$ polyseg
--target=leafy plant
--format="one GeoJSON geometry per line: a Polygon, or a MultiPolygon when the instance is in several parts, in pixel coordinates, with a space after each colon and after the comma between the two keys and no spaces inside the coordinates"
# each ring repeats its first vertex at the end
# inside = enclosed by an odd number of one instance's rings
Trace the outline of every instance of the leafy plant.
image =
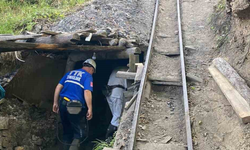
{"type": "Polygon", "coordinates": [[[106,147],[108,147],[112,148],[114,144],[115,140],[115,135],[111,140],[110,142],[99,140],[97,138],[97,141],[93,141],[94,144],[96,144],[93,149],[94,150],[102,150],[106,147]]]}
{"type": "Polygon", "coordinates": [[[72,7],[74,7],[85,2],[85,0],[0,0],[0,34],[19,34],[23,31],[26,30],[32,30],[35,24],[36,25],[39,21],[43,20],[54,21],[57,19],[62,18],[66,15],[65,14],[72,10],[72,7]]]}

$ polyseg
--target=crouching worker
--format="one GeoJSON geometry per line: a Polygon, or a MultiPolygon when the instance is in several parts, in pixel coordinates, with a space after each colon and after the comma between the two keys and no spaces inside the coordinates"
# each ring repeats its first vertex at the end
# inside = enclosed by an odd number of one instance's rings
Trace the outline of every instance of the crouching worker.
{"type": "Polygon", "coordinates": [[[126,79],[118,78],[117,79],[116,74],[118,71],[122,71],[127,70],[127,67],[123,67],[122,69],[121,67],[113,70],[109,78],[108,84],[106,88],[105,95],[109,105],[111,111],[113,116],[110,124],[107,130],[106,135],[106,139],[107,139],[113,136],[114,132],[117,131],[117,127],[118,129],[120,119],[124,105],[124,92],[127,87],[127,84],[126,79]]]}
{"type": "Polygon", "coordinates": [[[92,75],[96,69],[96,65],[95,61],[91,59],[88,59],[83,63],[83,67],[80,69],[71,71],[66,74],[60,81],[55,90],[54,98],[53,111],[56,113],[60,112],[60,116],[63,128],[63,142],[67,144],[66,146],[64,143],[64,150],[69,150],[67,149],[73,150],[77,149],[81,142],[86,131],[83,130],[82,125],[83,119],[86,126],[87,120],[92,120],[92,102],[93,80],[92,75]]]}

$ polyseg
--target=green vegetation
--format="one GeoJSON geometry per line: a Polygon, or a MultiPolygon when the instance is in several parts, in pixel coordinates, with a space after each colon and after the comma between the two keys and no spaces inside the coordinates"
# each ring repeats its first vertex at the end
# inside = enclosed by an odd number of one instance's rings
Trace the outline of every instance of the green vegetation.
{"type": "Polygon", "coordinates": [[[0,34],[19,34],[23,31],[26,30],[32,30],[33,26],[38,22],[43,20],[52,21],[64,17],[64,15],[68,12],[72,10],[72,7],[82,4],[83,2],[87,0],[0,0],[0,34]]]}
{"type": "Polygon", "coordinates": [[[192,88],[190,89],[195,90],[195,87],[193,86],[190,87],[192,88]]]}
{"type": "Polygon", "coordinates": [[[111,140],[110,142],[102,141],[103,140],[99,140],[92,142],[96,144],[93,149],[94,150],[102,150],[105,148],[103,147],[108,147],[112,148],[115,142],[115,137],[114,139],[115,135],[114,133],[114,136],[111,140]]]}

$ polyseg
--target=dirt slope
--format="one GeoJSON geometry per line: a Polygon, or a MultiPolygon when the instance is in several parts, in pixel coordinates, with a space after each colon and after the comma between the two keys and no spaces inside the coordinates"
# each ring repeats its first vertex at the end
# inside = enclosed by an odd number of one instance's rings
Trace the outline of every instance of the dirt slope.
{"type": "Polygon", "coordinates": [[[194,144],[194,149],[211,150],[215,149],[228,150],[245,150],[250,149],[249,144],[249,136],[250,138],[249,130],[250,126],[242,124],[233,110],[231,106],[222,93],[215,82],[211,77],[207,69],[211,62],[216,57],[221,56],[230,62],[249,83],[249,71],[246,69],[249,64],[247,59],[242,59],[249,53],[243,48],[248,45],[243,45],[245,37],[241,34],[246,32],[245,27],[247,23],[236,21],[232,24],[237,24],[235,31],[231,30],[229,34],[229,39],[232,33],[236,40],[227,40],[228,38],[222,38],[228,34],[230,27],[230,23],[226,13],[226,3],[224,0],[220,5],[218,0],[207,0],[203,1],[195,0],[183,0],[183,24],[185,45],[194,47],[194,49],[186,49],[186,55],[187,71],[203,79],[203,83],[190,83],[189,88],[189,97],[191,104],[192,127],[194,144]],[[229,29],[222,31],[218,31],[219,35],[215,35],[211,29],[222,27],[223,23],[229,29]],[[209,25],[209,22],[213,16],[218,17],[220,14],[217,26],[209,25]],[[214,5],[217,9],[219,8],[218,12],[214,11],[214,5]],[[241,35],[239,37],[235,37],[235,35],[241,35]],[[234,46],[227,46],[228,44],[234,46]],[[239,51],[240,48],[243,51],[239,51]]]}

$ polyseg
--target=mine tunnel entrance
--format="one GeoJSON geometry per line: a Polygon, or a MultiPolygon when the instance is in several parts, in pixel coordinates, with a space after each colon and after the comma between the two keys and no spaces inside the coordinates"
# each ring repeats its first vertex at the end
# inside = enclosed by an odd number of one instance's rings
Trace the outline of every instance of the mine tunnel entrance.
{"type": "MultiPolygon", "coordinates": [[[[123,60],[98,60],[96,61],[97,65],[97,69],[95,74],[93,76],[93,83],[94,85],[92,102],[93,104],[93,117],[91,121],[89,121],[89,132],[88,139],[87,141],[83,143],[81,147],[83,147],[86,149],[92,149],[94,145],[91,141],[96,141],[96,139],[105,140],[106,129],[107,129],[111,120],[112,116],[110,109],[105,96],[103,95],[102,90],[107,83],[108,83],[109,77],[113,69],[120,66],[127,66],[129,60],[125,59],[121,59],[123,60]]],[[[83,61],[78,61],[80,62],[77,62],[74,68],[74,69],[78,69],[82,67],[82,65],[83,61]]]]}

